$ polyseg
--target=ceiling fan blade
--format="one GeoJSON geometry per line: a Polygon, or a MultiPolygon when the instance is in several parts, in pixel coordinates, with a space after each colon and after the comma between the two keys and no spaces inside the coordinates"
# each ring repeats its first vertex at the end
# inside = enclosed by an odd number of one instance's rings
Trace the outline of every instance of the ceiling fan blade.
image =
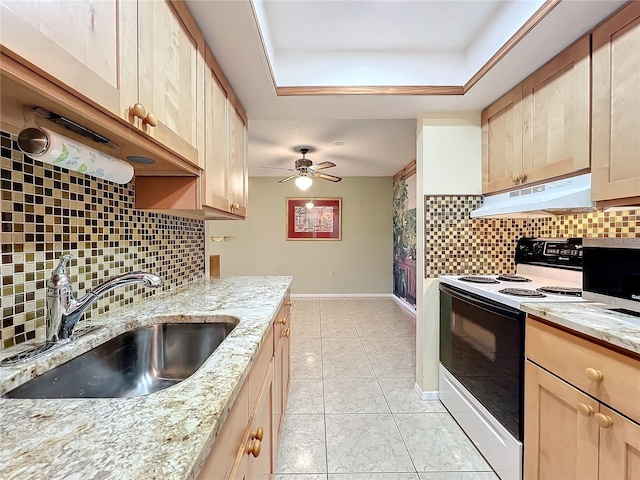
{"type": "Polygon", "coordinates": [[[313,169],[318,170],[334,167],[336,166],[336,164],[332,162],[329,161],[325,161],[318,164],[313,165],[312,167],[313,169]]]}
{"type": "Polygon", "coordinates": [[[297,177],[299,175],[294,175],[290,176],[280,180],[278,183],[284,183],[289,181],[297,177]]]}
{"type": "Polygon", "coordinates": [[[320,178],[334,182],[339,182],[343,179],[340,177],[339,177],[322,173],[316,173],[315,176],[320,178]]]}
{"type": "Polygon", "coordinates": [[[296,170],[288,168],[280,167],[262,166],[258,166],[258,168],[265,169],[273,169],[290,171],[294,171],[296,170]]]}

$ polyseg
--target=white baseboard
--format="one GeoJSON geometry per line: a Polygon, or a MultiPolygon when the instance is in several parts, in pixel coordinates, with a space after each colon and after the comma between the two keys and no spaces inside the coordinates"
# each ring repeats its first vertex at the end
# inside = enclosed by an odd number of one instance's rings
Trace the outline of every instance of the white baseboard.
{"type": "Polygon", "coordinates": [[[422,391],[418,384],[414,383],[414,388],[419,397],[423,400],[438,400],[439,398],[439,392],[437,391],[422,391]]]}
{"type": "Polygon", "coordinates": [[[417,315],[416,307],[397,296],[396,295],[392,295],[392,296],[400,306],[404,307],[407,311],[415,316],[417,315]]]}
{"type": "Polygon", "coordinates": [[[376,298],[385,297],[390,298],[395,296],[389,293],[362,294],[354,293],[339,293],[337,294],[291,294],[291,298],[307,298],[311,297],[332,298],[376,298]]]}

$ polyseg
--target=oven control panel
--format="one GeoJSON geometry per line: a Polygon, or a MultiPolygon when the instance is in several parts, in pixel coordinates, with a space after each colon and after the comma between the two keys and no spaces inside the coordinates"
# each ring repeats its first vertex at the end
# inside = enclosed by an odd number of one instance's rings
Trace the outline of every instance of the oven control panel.
{"type": "Polygon", "coordinates": [[[572,269],[581,270],[583,261],[582,238],[555,239],[535,238],[525,238],[519,239],[515,253],[515,261],[517,265],[521,263],[548,266],[561,267],[572,269]]]}

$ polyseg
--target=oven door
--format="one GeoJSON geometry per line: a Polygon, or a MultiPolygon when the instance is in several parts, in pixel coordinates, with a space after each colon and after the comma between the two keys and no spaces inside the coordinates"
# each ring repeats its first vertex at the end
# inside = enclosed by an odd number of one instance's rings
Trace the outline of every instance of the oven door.
{"type": "Polygon", "coordinates": [[[525,313],[510,307],[445,284],[440,283],[440,362],[517,440],[522,441],[523,433],[524,355],[524,337],[525,313]]]}

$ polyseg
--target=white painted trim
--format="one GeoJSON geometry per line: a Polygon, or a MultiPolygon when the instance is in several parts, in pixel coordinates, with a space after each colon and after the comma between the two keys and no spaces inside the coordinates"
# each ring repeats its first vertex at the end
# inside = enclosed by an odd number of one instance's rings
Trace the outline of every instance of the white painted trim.
{"type": "Polygon", "coordinates": [[[415,316],[417,315],[416,307],[407,302],[399,297],[395,295],[392,295],[392,296],[400,306],[404,307],[408,312],[415,316]]]}
{"type": "Polygon", "coordinates": [[[439,392],[437,391],[422,391],[418,384],[419,383],[415,383],[414,388],[416,392],[421,400],[438,400],[439,398],[439,392]]]}
{"type": "Polygon", "coordinates": [[[386,297],[390,298],[395,296],[389,293],[383,294],[378,293],[374,294],[367,294],[345,293],[341,293],[339,294],[291,294],[291,298],[308,298],[312,297],[331,298],[363,298],[386,297]]]}

